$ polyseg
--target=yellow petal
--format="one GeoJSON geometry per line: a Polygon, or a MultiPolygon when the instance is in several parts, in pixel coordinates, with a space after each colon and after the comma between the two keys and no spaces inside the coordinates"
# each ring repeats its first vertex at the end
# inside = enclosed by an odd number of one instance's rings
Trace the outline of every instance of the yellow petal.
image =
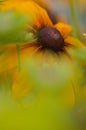
{"type": "Polygon", "coordinates": [[[31,25],[39,27],[46,26],[52,26],[52,24],[51,20],[50,20],[48,15],[46,11],[47,10],[45,10],[37,4],[34,2],[30,0],[31,1],[17,0],[19,1],[14,0],[16,1],[13,0],[13,1],[4,2],[4,3],[1,7],[2,10],[15,10],[19,12],[27,14],[29,17],[32,17],[32,20],[31,25]]]}
{"type": "Polygon", "coordinates": [[[75,38],[70,36],[68,36],[65,40],[65,42],[70,44],[71,45],[75,47],[84,47],[84,44],[82,42],[75,38]]]}
{"type": "Polygon", "coordinates": [[[72,30],[71,26],[68,25],[63,23],[57,23],[54,27],[61,32],[61,33],[64,39],[65,38],[66,38],[71,31],[72,30]]]}

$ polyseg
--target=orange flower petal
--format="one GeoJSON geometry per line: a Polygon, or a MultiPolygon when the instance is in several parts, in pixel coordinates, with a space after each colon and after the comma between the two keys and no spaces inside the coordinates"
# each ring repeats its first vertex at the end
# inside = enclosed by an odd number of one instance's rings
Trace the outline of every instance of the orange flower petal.
{"type": "Polygon", "coordinates": [[[54,27],[60,31],[64,39],[65,38],[66,38],[69,33],[69,31],[70,33],[72,29],[71,26],[68,25],[63,23],[57,23],[54,27]]]}
{"type": "Polygon", "coordinates": [[[77,39],[70,36],[68,36],[65,40],[65,42],[70,44],[71,45],[75,47],[84,47],[84,44],[77,39]]]}
{"type": "MultiPolygon", "coordinates": [[[[35,2],[41,6],[45,8],[47,8],[46,2],[43,1],[45,0],[34,0],[35,2]]],[[[33,1],[33,0],[32,0],[32,1],[33,1]]]]}
{"type": "Polygon", "coordinates": [[[1,8],[3,9],[1,10],[12,10],[13,9],[19,12],[27,14],[27,15],[32,17],[32,20],[31,25],[38,26],[36,27],[48,26],[52,26],[52,23],[46,11],[47,10],[45,10],[37,4],[34,2],[30,0],[31,1],[27,1],[21,0],[22,1],[17,0],[19,1],[14,0],[16,1],[11,1],[5,2],[1,8]]]}
{"type": "Polygon", "coordinates": [[[21,48],[20,53],[22,61],[23,63],[26,59],[27,60],[30,58],[35,56],[34,53],[35,55],[40,48],[40,46],[36,46],[35,44],[32,46],[30,48],[28,44],[25,48],[21,48]]]}
{"type": "MultiPolygon", "coordinates": [[[[7,71],[5,70],[10,70],[16,68],[18,68],[19,65],[18,60],[18,56],[16,48],[16,45],[12,44],[8,45],[7,46],[3,53],[2,54],[1,56],[0,54],[0,64],[1,62],[0,67],[0,72],[7,71]]],[[[36,53],[39,48],[39,47],[34,45],[34,46],[29,47],[29,45],[26,45],[26,48],[23,44],[22,47],[20,49],[20,64],[24,64],[22,63],[29,58],[35,54],[33,53],[36,53]]]]}
{"type": "Polygon", "coordinates": [[[2,54],[0,56],[0,64],[1,62],[0,67],[0,73],[9,69],[13,69],[12,68],[17,66],[18,64],[18,62],[16,50],[15,46],[12,46],[8,45],[3,47],[4,48],[3,50],[0,46],[1,51],[4,50],[2,54]]]}
{"type": "Polygon", "coordinates": [[[24,96],[28,96],[27,95],[30,91],[33,85],[32,85],[31,81],[27,81],[30,79],[26,76],[25,71],[26,70],[22,70],[19,72],[14,72],[13,75],[13,82],[12,91],[12,95],[15,99],[16,98],[24,96]]]}

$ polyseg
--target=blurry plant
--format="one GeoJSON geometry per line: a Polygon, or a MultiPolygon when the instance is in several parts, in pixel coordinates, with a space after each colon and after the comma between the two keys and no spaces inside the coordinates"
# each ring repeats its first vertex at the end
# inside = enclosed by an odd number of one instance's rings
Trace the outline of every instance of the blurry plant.
{"type": "Polygon", "coordinates": [[[31,18],[30,14],[28,18],[27,15],[13,11],[14,10],[10,10],[8,11],[1,11],[0,14],[0,43],[2,47],[2,45],[11,44],[15,44],[16,46],[18,57],[19,65],[19,67],[21,63],[20,62],[20,51],[19,44],[25,42],[23,43],[32,42],[36,39],[35,38],[32,32],[31,33],[31,28],[28,27],[28,30],[26,29],[25,28],[27,24],[27,22],[29,23],[31,22],[31,18]]]}
{"type": "MultiPolygon", "coordinates": [[[[21,64],[21,68],[21,72],[16,72],[16,70],[15,69],[12,75],[13,79],[14,77],[12,89],[13,95],[24,95],[28,93],[34,86],[36,86],[41,89],[45,89],[45,87],[48,91],[51,87],[51,94],[52,92],[52,88],[56,88],[57,90],[61,89],[63,92],[65,88],[70,88],[69,93],[74,90],[74,93],[72,93],[72,104],[70,105],[74,104],[75,100],[77,100],[76,92],[79,85],[78,81],[80,77],[80,71],[77,70],[79,69],[73,62],[72,55],[69,53],[70,49],[83,48],[84,46],[80,41],[68,35],[71,30],[71,26],[62,23],[58,23],[54,25],[53,25],[51,20],[48,16],[46,11],[42,8],[32,1],[22,1],[21,3],[19,2],[14,2],[14,4],[11,3],[13,2],[6,2],[9,3],[2,7],[2,10],[11,10],[14,8],[18,13],[22,12],[31,16],[32,16],[33,21],[32,19],[31,23],[25,24],[27,29],[30,27],[31,30],[29,31],[32,37],[32,35],[36,38],[34,42],[29,41],[25,43],[24,41],[23,44],[19,44],[17,47],[19,53],[18,54],[19,61],[19,65],[21,64]],[[26,10],[22,11],[22,8],[26,10]],[[57,37],[53,37],[57,35],[59,36],[57,37]],[[74,99],[74,94],[75,96],[76,99],[74,99]],[[21,63],[20,62],[20,57],[21,59],[21,63]],[[52,35],[51,37],[51,33],[53,33],[52,35]],[[47,70],[47,74],[45,73],[47,70]],[[39,8],[40,12],[38,10],[39,8]],[[43,29],[44,26],[44,31],[43,29]]],[[[8,69],[11,69],[18,66],[17,62],[13,62],[16,61],[16,52],[14,48],[15,47],[7,46],[10,48],[7,50],[11,50],[11,52],[14,52],[11,57],[11,53],[8,53],[8,69]]],[[[25,37],[20,35],[20,38],[25,37]]],[[[70,102],[69,100],[68,103],[70,102]]]]}
{"type": "MultiPolygon", "coordinates": [[[[1,44],[6,43],[15,43],[28,42],[29,40],[33,40],[33,33],[32,35],[30,31],[30,33],[25,30],[25,28],[27,23],[28,22],[26,21],[31,22],[31,16],[27,17],[27,15],[15,12],[16,11],[11,10],[9,11],[1,11],[0,14],[0,42],[1,44]]],[[[29,29],[28,30],[29,32],[29,29]]]]}
{"type": "Polygon", "coordinates": [[[75,35],[77,38],[81,39],[81,37],[79,25],[79,21],[78,20],[79,18],[78,13],[79,15],[78,11],[78,7],[77,9],[78,4],[79,3],[74,0],[69,0],[70,4],[70,12],[71,22],[73,26],[75,35]]]}
{"type": "Polygon", "coordinates": [[[74,125],[72,121],[71,117],[69,117],[69,112],[73,107],[75,105],[80,101],[80,91],[82,75],[82,70],[81,66],[82,64],[82,60],[85,60],[85,48],[83,44],[77,39],[69,35],[72,29],[69,25],[62,23],[56,23],[54,26],[52,21],[48,15],[45,9],[42,8],[37,4],[33,1],[27,1],[21,0],[23,1],[8,1],[1,7],[0,22],[0,32],[1,52],[0,59],[1,63],[0,70],[1,74],[0,83],[2,88],[1,95],[0,95],[3,99],[3,104],[2,101],[0,112],[1,117],[1,121],[6,123],[5,124],[1,123],[0,128],[5,130],[6,129],[42,129],[48,130],[52,129],[57,130],[57,128],[61,130],[65,128],[69,130],[69,129],[73,129],[74,125]],[[5,96],[3,93],[3,88],[7,87],[11,91],[6,91],[5,96]],[[6,97],[6,94],[13,96],[18,104],[14,103],[11,97],[9,96],[6,97]],[[21,69],[19,72],[17,67],[18,65],[21,69]],[[6,68],[3,72],[4,65],[5,64],[6,68]],[[4,106],[7,110],[2,110],[4,106]],[[15,56],[18,52],[18,57],[15,56]],[[2,10],[6,11],[8,12],[2,12],[2,10]],[[8,103],[6,104],[5,99],[8,103]],[[7,105],[5,107],[4,103],[7,105]],[[4,121],[5,116],[6,120],[4,121]]]}

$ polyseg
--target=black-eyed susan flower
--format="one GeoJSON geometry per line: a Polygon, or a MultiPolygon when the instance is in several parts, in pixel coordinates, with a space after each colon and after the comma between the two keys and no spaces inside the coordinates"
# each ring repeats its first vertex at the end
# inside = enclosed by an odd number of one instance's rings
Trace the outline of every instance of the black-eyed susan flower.
{"type": "Polygon", "coordinates": [[[1,69],[5,69],[4,73],[0,73],[1,77],[0,78],[0,87],[7,87],[6,92],[10,87],[11,89],[12,96],[17,97],[25,97],[27,94],[27,98],[23,98],[23,102],[19,102],[22,100],[17,100],[19,104],[13,102],[13,101],[10,97],[5,94],[9,94],[8,93],[3,94],[3,91],[0,91],[1,107],[0,112],[1,118],[0,123],[1,121],[0,129],[28,129],[35,130],[33,129],[42,130],[50,130],[55,129],[53,130],[61,129],[59,130],[68,129],[74,129],[73,124],[75,125],[75,119],[73,122],[69,113],[69,109],[73,107],[75,103],[77,103],[79,95],[79,82],[81,79],[81,72],[79,69],[79,65],[73,57],[71,51],[77,48],[83,48],[83,44],[78,40],[70,36],[69,34],[72,28],[68,25],[63,23],[57,23],[54,25],[52,21],[48,15],[45,9],[42,8],[37,4],[30,0],[27,1],[21,0],[10,1],[2,4],[3,5],[2,10],[14,10],[17,12],[27,14],[27,16],[31,16],[32,21],[25,24],[25,28],[24,31],[27,31],[28,35],[32,36],[32,41],[28,39],[28,42],[20,43],[18,44],[20,51],[19,56],[20,54],[20,61],[21,67],[19,72],[18,67],[18,57],[16,48],[16,44],[9,44],[3,47],[4,54],[3,52],[0,56],[0,72],[4,70],[1,69]],[[66,107],[68,109],[68,111],[65,111],[66,107]],[[1,67],[1,64],[3,64],[3,67],[1,67]],[[6,118],[8,120],[3,120],[6,118]]]}
{"type": "Polygon", "coordinates": [[[30,43],[26,45],[28,49],[31,47],[33,47],[35,50],[35,48],[39,50],[41,49],[46,50],[50,50],[58,54],[59,53],[63,52],[65,51],[66,53],[66,49],[72,47],[83,47],[83,44],[78,40],[70,36],[69,33],[70,33],[72,29],[71,26],[68,25],[63,23],[56,23],[54,26],[46,11],[34,2],[33,1],[33,0],[26,1],[22,0],[14,1],[15,0],[10,0],[8,1],[3,3],[3,7],[2,5],[1,10],[15,10],[15,11],[24,13],[28,15],[28,16],[32,16],[32,22],[27,25],[27,29],[28,27],[28,26],[32,28],[34,36],[35,36],[36,40],[34,43],[30,43]],[[28,47],[29,45],[30,47],[28,47]]]}
{"type": "MultiPolygon", "coordinates": [[[[75,100],[74,91],[72,86],[76,86],[77,82],[76,79],[78,71],[72,62],[73,62],[72,58],[69,52],[70,49],[79,47],[83,47],[83,44],[78,40],[74,38],[69,35],[72,29],[69,25],[62,23],[56,23],[55,26],[44,9],[37,4],[31,0],[27,1],[22,0],[18,1],[17,0],[15,1],[5,2],[2,8],[2,10],[16,10],[14,11],[19,12],[29,15],[27,16],[32,16],[32,22],[26,25],[27,29],[30,28],[32,29],[31,34],[33,34],[34,38],[34,42],[27,42],[27,44],[21,44],[20,47],[20,51],[21,63],[22,67],[21,72],[12,72],[13,79],[13,83],[12,87],[13,95],[26,95],[32,89],[33,92],[38,90],[41,87],[43,91],[46,87],[47,91],[49,87],[49,92],[52,93],[52,89],[54,91],[57,96],[57,90],[58,88],[62,88],[62,86],[66,86],[66,90],[62,92],[61,101],[62,99],[63,105],[65,101],[67,103],[66,104],[70,106],[74,104],[75,100]],[[34,86],[36,86],[37,90],[34,89],[34,86]],[[66,94],[63,93],[66,91],[66,94]]],[[[14,45],[8,45],[9,54],[13,54],[8,56],[8,69],[12,69],[18,65],[17,61],[16,48],[14,45]]],[[[43,92],[42,90],[41,95],[44,95],[44,90],[43,92]]],[[[39,95],[40,96],[40,92],[39,95]]]]}

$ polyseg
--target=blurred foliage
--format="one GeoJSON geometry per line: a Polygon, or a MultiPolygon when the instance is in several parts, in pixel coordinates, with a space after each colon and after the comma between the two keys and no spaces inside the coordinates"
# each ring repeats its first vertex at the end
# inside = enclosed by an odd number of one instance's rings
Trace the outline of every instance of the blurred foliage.
{"type": "Polygon", "coordinates": [[[73,54],[77,61],[84,67],[86,66],[86,47],[82,48],[79,48],[75,50],[73,54]]]}
{"type": "Polygon", "coordinates": [[[53,100],[52,98],[46,98],[46,101],[43,97],[43,95],[39,98],[35,97],[34,98],[32,94],[30,94],[25,103],[25,100],[23,103],[19,101],[19,103],[14,102],[11,98],[12,97],[3,94],[3,92],[1,92],[0,95],[0,106],[1,104],[0,111],[0,116],[1,114],[0,123],[1,121],[0,129],[7,130],[20,130],[29,130],[27,129],[36,130],[54,130],[52,129],[56,130],[58,129],[63,130],[65,128],[67,130],[72,130],[73,128],[73,122],[71,118],[68,116],[70,115],[69,112],[65,112],[63,108],[58,106],[56,99],[53,100]],[[3,102],[2,100],[3,97],[3,102]],[[31,102],[30,100],[31,98],[31,102]]]}
{"type": "Polygon", "coordinates": [[[27,15],[18,13],[12,10],[9,11],[4,11],[6,12],[2,11],[0,13],[0,41],[1,45],[3,42],[4,44],[7,43],[19,43],[32,41],[34,38],[33,32],[32,34],[29,30],[29,28],[27,32],[25,29],[28,21],[28,25],[31,21],[31,16],[27,17],[27,15]]]}
{"type": "MultiPolygon", "coordinates": [[[[86,48],[81,48],[75,49],[70,51],[71,58],[66,58],[63,54],[63,57],[58,56],[54,55],[54,58],[51,59],[50,52],[46,52],[46,57],[40,57],[40,53],[38,53],[38,57],[32,58],[34,57],[29,58],[22,62],[20,56],[20,44],[24,43],[25,44],[36,40],[33,31],[30,27],[27,27],[27,23],[29,24],[33,18],[31,16],[27,17],[26,15],[15,12],[12,10],[5,12],[0,11],[0,55],[1,61],[0,72],[0,129],[3,130],[41,130],[58,130],[56,129],[63,130],[63,129],[70,130],[80,130],[86,128],[85,124],[86,116],[86,108],[85,101],[83,104],[82,99],[86,101],[86,80],[85,82],[86,76],[86,48]],[[6,52],[7,47],[5,46],[10,43],[16,44],[17,55],[18,57],[19,71],[17,67],[12,69],[8,70],[8,56],[6,52]]],[[[80,37],[79,27],[77,21],[75,10],[72,3],[70,7],[71,9],[72,18],[75,28],[75,33],[80,37]]],[[[9,52],[10,56],[14,54],[9,52]]],[[[73,0],[68,2],[74,2],[73,0]]],[[[14,58],[13,61],[16,62],[14,58]]],[[[16,63],[9,63],[14,64],[16,63]]]]}

